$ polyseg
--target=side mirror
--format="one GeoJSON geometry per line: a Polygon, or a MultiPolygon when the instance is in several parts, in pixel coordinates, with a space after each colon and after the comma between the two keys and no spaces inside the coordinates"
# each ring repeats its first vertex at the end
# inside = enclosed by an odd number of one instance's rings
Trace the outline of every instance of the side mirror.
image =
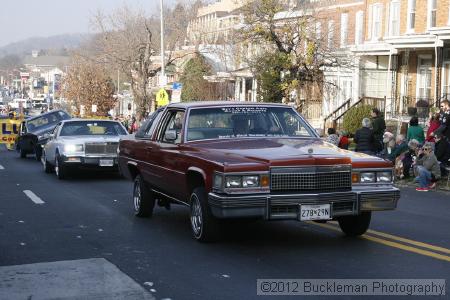
{"type": "Polygon", "coordinates": [[[172,130],[170,130],[166,132],[164,136],[164,139],[169,142],[175,142],[176,138],[177,140],[177,135],[176,131],[172,130]]]}

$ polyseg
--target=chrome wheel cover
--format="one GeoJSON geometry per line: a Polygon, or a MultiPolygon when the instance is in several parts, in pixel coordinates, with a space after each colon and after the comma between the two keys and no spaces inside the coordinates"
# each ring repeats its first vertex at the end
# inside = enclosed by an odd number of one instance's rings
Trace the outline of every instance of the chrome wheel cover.
{"type": "Polygon", "coordinates": [[[201,236],[202,230],[202,222],[203,224],[202,217],[202,212],[200,202],[197,196],[195,194],[191,196],[191,218],[190,216],[192,229],[193,230],[195,237],[197,237],[201,236]]]}
{"type": "Polygon", "coordinates": [[[134,207],[136,213],[139,212],[141,204],[141,192],[140,183],[137,181],[136,180],[134,187],[133,197],[134,207]]]}
{"type": "Polygon", "coordinates": [[[59,176],[59,161],[57,157],[55,160],[55,172],[56,176],[60,177],[59,176]]]}

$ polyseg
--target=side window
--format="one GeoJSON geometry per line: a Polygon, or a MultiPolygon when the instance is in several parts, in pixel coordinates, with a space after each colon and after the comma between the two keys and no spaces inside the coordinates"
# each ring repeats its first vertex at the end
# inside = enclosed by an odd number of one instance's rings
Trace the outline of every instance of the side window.
{"type": "Polygon", "coordinates": [[[167,119],[164,126],[161,137],[162,142],[171,143],[180,143],[181,141],[181,135],[183,127],[183,124],[185,112],[183,111],[173,111],[167,119]],[[176,135],[176,139],[174,141],[166,139],[166,133],[169,133],[167,132],[172,132],[176,135]]]}
{"type": "Polygon", "coordinates": [[[159,122],[160,116],[162,115],[162,111],[156,111],[154,116],[149,122],[144,134],[145,137],[151,137],[153,134],[157,125],[159,122]]]}

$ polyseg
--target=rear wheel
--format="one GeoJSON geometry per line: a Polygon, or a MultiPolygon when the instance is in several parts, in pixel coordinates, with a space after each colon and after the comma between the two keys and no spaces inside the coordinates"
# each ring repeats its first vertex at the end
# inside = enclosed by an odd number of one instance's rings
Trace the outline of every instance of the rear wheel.
{"type": "Polygon", "coordinates": [[[206,194],[204,187],[196,187],[192,193],[190,199],[190,214],[191,228],[195,239],[201,242],[208,242],[217,240],[219,233],[219,220],[213,216],[209,206],[208,206],[206,194]]]}
{"type": "Polygon", "coordinates": [[[41,147],[40,145],[36,145],[35,148],[35,157],[37,161],[41,161],[42,156],[42,152],[43,152],[41,147]]]}
{"type": "Polygon", "coordinates": [[[56,155],[55,164],[55,172],[58,179],[62,180],[66,178],[68,173],[67,166],[65,166],[59,154],[56,155]]]}
{"type": "Polygon", "coordinates": [[[21,147],[20,152],[20,158],[26,158],[27,152],[23,149],[21,147]]]}
{"type": "Polygon", "coordinates": [[[370,224],[371,218],[371,212],[363,212],[359,215],[355,216],[344,216],[338,218],[338,222],[341,229],[347,236],[359,236],[365,233],[368,229],[370,224]]]}
{"type": "Polygon", "coordinates": [[[155,204],[155,199],[152,193],[148,188],[140,175],[138,175],[134,181],[133,197],[134,209],[135,215],[139,217],[150,217],[152,216],[155,204]]]}

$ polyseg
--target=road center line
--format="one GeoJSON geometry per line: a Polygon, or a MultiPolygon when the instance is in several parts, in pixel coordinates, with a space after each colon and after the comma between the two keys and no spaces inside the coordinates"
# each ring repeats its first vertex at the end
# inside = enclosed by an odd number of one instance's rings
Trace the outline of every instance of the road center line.
{"type": "MultiPolygon", "coordinates": [[[[426,250],[417,248],[410,246],[391,241],[383,239],[366,234],[359,237],[361,238],[372,241],[377,243],[396,248],[411,252],[422,255],[431,257],[449,262],[450,262],[450,256],[445,255],[426,250]]],[[[341,231],[339,228],[333,225],[329,224],[313,223],[309,223],[312,224],[335,231],[341,231]]]]}
{"type": "Polygon", "coordinates": [[[0,166],[0,170],[4,170],[5,169],[1,164],[0,166]]]}
{"type": "Polygon", "coordinates": [[[40,199],[42,198],[40,198],[35,194],[31,191],[29,190],[25,190],[22,192],[24,192],[26,196],[30,198],[35,204],[45,204],[45,202],[40,199]]]}
{"type": "MultiPolygon", "coordinates": [[[[400,242],[412,245],[430,250],[441,252],[446,254],[450,254],[450,249],[421,242],[401,237],[386,233],[369,229],[366,233],[369,234],[400,242]]],[[[329,224],[338,227],[338,226],[337,222],[331,222],[327,224],[329,224]]]]}

